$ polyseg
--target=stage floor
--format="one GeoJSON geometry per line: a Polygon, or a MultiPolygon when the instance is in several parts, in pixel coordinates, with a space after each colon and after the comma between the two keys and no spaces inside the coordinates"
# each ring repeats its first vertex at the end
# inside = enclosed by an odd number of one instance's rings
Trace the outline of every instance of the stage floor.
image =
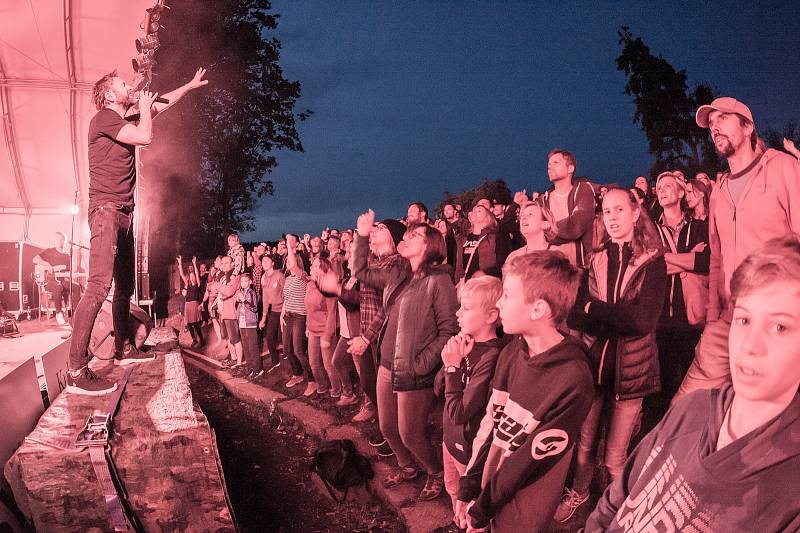
{"type": "Polygon", "coordinates": [[[0,336],[0,381],[20,365],[33,356],[34,357],[41,390],[45,388],[44,371],[41,360],[43,355],[50,352],[64,343],[68,343],[69,339],[61,338],[71,330],[65,326],[58,326],[54,319],[47,320],[25,320],[18,322],[19,334],[12,336],[0,336]]]}

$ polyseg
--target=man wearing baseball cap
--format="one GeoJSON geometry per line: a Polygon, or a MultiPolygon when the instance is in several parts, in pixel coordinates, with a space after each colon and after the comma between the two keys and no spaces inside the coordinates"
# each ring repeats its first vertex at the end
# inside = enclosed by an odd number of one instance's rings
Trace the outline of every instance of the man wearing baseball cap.
{"type": "Polygon", "coordinates": [[[744,258],[772,238],[784,236],[788,232],[800,233],[800,163],[788,154],[772,149],[761,151],[756,147],[758,139],[751,111],[745,104],[731,97],[720,97],[696,110],[696,123],[703,128],[708,128],[717,152],[728,161],[729,171],[723,173],[713,187],[709,210],[709,240],[711,252],[709,278],[709,299],[705,329],[695,351],[695,357],[673,402],[693,390],[715,388],[730,380],[727,340],[733,313],[733,306],[730,300],[730,280],[734,271],[744,258]]]}

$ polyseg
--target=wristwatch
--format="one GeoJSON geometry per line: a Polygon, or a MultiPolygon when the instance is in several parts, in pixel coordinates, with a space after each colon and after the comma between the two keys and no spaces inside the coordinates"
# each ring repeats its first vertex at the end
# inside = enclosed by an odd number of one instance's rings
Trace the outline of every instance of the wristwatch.
{"type": "Polygon", "coordinates": [[[444,367],[444,372],[448,374],[451,374],[457,372],[458,368],[457,366],[449,365],[448,365],[444,367]]]}

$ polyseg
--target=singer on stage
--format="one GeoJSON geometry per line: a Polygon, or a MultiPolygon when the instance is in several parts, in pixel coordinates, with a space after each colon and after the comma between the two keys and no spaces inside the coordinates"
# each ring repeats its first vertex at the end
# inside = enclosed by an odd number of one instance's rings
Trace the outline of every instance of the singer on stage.
{"type": "Polygon", "coordinates": [[[135,177],[135,147],[151,144],[152,136],[152,120],[156,114],[175,104],[186,93],[207,84],[203,77],[206,72],[202,67],[188,83],[162,96],[167,103],[156,102],[157,95],[149,92],[133,93],[132,89],[115,71],[101,78],[94,86],[93,101],[99,112],[90,121],[88,140],[89,182],[88,219],[91,233],[89,267],[89,276],[85,293],[74,313],[66,391],[79,394],[98,395],[109,393],[116,389],[116,384],[94,374],[88,367],[90,357],[87,351],[93,326],[102,304],[109,292],[113,280],[115,286],[112,309],[115,347],[114,351],[115,363],[124,365],[153,359],[141,353],[130,342],[129,322],[130,300],[134,290],[135,262],[133,221],[135,177]],[[138,114],[131,114],[138,100],[138,114]]]}

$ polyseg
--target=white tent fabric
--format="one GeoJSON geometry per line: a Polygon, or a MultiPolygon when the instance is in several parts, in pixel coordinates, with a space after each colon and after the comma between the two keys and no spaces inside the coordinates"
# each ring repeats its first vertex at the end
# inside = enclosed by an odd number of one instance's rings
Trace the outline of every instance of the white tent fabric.
{"type": "Polygon", "coordinates": [[[0,150],[0,241],[27,240],[37,244],[50,245],[52,232],[59,230],[69,234],[76,191],[78,198],[74,241],[87,243],[88,233],[86,207],[88,200],[88,179],[87,139],[89,122],[96,111],[91,101],[92,85],[102,76],[116,68],[120,76],[130,81],[134,75],[130,60],[137,55],[134,40],[142,35],[147,10],[156,0],[3,0],[0,4],[0,150]]]}

